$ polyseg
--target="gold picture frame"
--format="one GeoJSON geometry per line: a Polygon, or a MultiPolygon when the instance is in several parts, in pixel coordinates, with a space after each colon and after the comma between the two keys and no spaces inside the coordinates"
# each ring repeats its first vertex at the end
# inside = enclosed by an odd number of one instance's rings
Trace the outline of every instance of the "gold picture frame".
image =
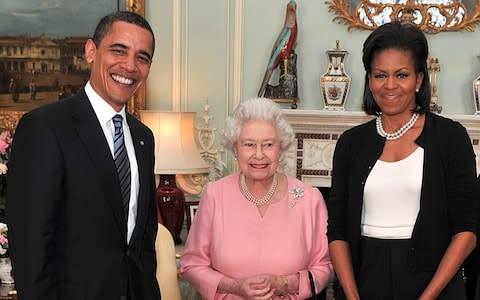
{"type": "MultiPolygon", "coordinates": [[[[138,90],[136,94],[131,97],[127,106],[128,111],[136,117],[139,118],[139,111],[146,109],[146,102],[145,98],[146,92],[146,84],[143,84],[138,90]]],[[[144,0],[126,0],[126,8],[128,11],[132,11],[137,13],[145,17],[145,9],[144,0]]]]}
{"type": "MultiPolygon", "coordinates": [[[[135,95],[129,100],[127,107],[128,111],[138,118],[139,115],[139,111],[145,109],[146,105],[145,97],[146,93],[146,86],[144,85],[139,88],[139,89],[135,95]]],[[[0,111],[0,128],[11,130],[13,131],[16,127],[20,118],[28,111],[0,111]]],[[[135,12],[143,16],[145,15],[145,9],[144,0],[125,0],[125,6],[126,10],[135,12]]]]}

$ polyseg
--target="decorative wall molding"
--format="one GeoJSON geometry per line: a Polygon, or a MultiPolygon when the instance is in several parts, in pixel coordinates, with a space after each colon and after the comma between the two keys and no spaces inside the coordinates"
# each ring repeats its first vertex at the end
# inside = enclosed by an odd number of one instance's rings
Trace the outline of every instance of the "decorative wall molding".
{"type": "Polygon", "coordinates": [[[241,80],[243,57],[243,30],[244,8],[243,0],[237,0],[235,3],[235,24],[234,47],[233,75],[233,90],[232,109],[236,107],[240,103],[242,95],[242,87],[241,80]]]}
{"type": "MultiPolygon", "coordinates": [[[[226,111],[227,115],[225,117],[238,106],[241,101],[243,96],[242,91],[242,78],[244,55],[243,50],[244,30],[244,0],[235,0],[235,33],[233,39],[233,73],[232,98],[230,102],[226,103],[226,111]]],[[[231,167],[232,172],[237,172],[239,169],[237,163],[233,161],[233,157],[229,152],[226,157],[229,157],[228,161],[230,161],[231,167]]]]}
{"type": "Polygon", "coordinates": [[[180,56],[181,52],[181,0],[174,0],[172,3],[172,107],[173,111],[180,111],[180,105],[181,83],[181,60],[180,56]]]}
{"type": "Polygon", "coordinates": [[[208,102],[208,98],[206,98],[203,107],[203,113],[201,117],[203,124],[196,128],[197,134],[197,143],[201,156],[210,167],[209,174],[177,175],[176,176],[176,182],[180,189],[187,193],[194,195],[199,195],[206,183],[217,180],[223,177],[226,166],[224,159],[225,152],[223,147],[215,148],[217,133],[217,128],[213,127],[210,127],[210,120],[214,118],[210,114],[210,106],[208,102]]]}
{"type": "MultiPolygon", "coordinates": [[[[284,114],[296,133],[296,141],[292,147],[284,154],[284,160],[282,166],[283,170],[288,174],[297,178],[313,186],[324,187],[329,187],[331,184],[331,173],[333,156],[336,142],[341,134],[346,130],[352,127],[365,122],[366,122],[374,117],[361,112],[337,112],[318,110],[284,110],[284,114]]],[[[479,169],[480,145],[480,116],[472,115],[441,115],[459,122],[466,128],[471,139],[474,150],[477,157],[477,173],[479,169]]]]}
{"type": "MultiPolygon", "coordinates": [[[[183,52],[184,56],[183,58],[183,62],[179,62],[184,65],[183,66],[181,82],[181,89],[183,86],[183,90],[181,94],[180,101],[183,99],[184,107],[184,111],[188,111],[188,105],[187,101],[189,97],[188,96],[188,92],[189,84],[188,80],[189,76],[189,53],[190,49],[189,44],[189,23],[190,17],[189,4],[189,0],[184,0],[184,24],[183,47],[183,52]]],[[[178,109],[180,109],[180,103],[178,103],[178,109]]]]}
{"type": "Polygon", "coordinates": [[[224,161],[223,157],[225,153],[223,147],[216,148],[217,128],[210,127],[209,121],[214,118],[209,114],[209,110],[210,106],[207,98],[202,108],[204,108],[202,118],[203,123],[200,127],[196,127],[198,136],[198,142],[200,149],[200,153],[202,157],[210,167],[210,172],[208,176],[208,181],[214,181],[220,179],[225,175],[223,173],[226,168],[226,164],[224,161]]]}

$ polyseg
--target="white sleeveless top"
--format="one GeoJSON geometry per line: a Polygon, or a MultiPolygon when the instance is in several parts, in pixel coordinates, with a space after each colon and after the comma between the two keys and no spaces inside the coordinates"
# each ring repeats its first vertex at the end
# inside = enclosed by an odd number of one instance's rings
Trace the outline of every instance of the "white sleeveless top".
{"type": "Polygon", "coordinates": [[[420,206],[420,198],[423,175],[424,152],[423,148],[418,147],[414,152],[404,159],[396,162],[386,162],[378,160],[373,168],[366,181],[364,191],[361,225],[361,234],[364,236],[385,239],[410,239],[416,221],[420,206]]]}

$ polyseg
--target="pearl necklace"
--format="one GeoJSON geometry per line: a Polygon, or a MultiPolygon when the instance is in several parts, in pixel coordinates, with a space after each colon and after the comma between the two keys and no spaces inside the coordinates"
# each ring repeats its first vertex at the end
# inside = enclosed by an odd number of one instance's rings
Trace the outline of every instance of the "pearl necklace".
{"type": "Polygon", "coordinates": [[[269,202],[273,196],[276,190],[278,182],[278,177],[276,172],[275,171],[270,189],[268,191],[263,197],[259,199],[252,195],[248,189],[248,188],[245,181],[245,177],[242,173],[240,176],[240,185],[242,194],[251,202],[257,206],[262,206],[269,202]]]}
{"type": "Polygon", "coordinates": [[[419,114],[415,112],[407,123],[404,125],[397,131],[393,133],[387,133],[383,128],[381,117],[381,112],[380,115],[376,117],[376,126],[377,132],[380,136],[384,137],[388,140],[396,140],[403,136],[407,131],[411,129],[416,122],[419,117],[419,114]]]}

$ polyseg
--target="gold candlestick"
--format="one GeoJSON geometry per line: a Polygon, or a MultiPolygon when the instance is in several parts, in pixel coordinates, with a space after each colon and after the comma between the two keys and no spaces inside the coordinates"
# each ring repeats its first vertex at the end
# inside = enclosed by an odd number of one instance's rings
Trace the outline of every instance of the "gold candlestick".
{"type": "MultiPolygon", "coordinates": [[[[479,76],[473,80],[473,94],[475,109],[475,113],[476,115],[480,115],[480,76],[479,76]]],[[[477,58],[480,58],[480,56],[477,56],[477,58]]]]}
{"type": "Polygon", "coordinates": [[[428,73],[431,86],[431,97],[430,110],[433,112],[441,113],[442,109],[442,108],[443,107],[438,105],[438,97],[437,93],[438,89],[438,78],[440,70],[440,64],[438,58],[430,58],[427,62],[429,75],[428,73]]]}

